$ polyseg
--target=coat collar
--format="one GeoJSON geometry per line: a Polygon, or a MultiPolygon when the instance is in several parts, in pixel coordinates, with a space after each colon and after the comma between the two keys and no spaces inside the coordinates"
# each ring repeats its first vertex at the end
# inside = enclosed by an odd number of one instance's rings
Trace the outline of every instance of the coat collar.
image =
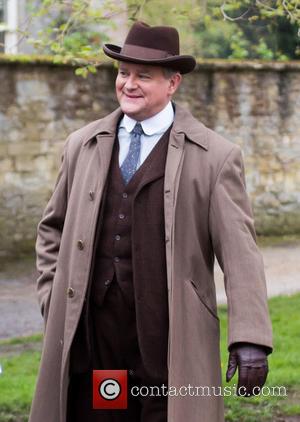
{"type": "Polygon", "coordinates": [[[208,141],[206,133],[206,127],[199,121],[187,110],[177,104],[175,106],[175,117],[173,127],[173,131],[178,134],[184,134],[190,141],[195,143],[200,146],[206,150],[208,150],[208,141]]]}
{"type": "Polygon", "coordinates": [[[120,119],[123,114],[119,106],[118,108],[108,115],[101,119],[95,121],[93,125],[86,133],[84,137],[83,144],[84,146],[90,141],[97,135],[106,135],[115,136],[116,130],[117,125],[120,119]]]}
{"type": "MultiPolygon", "coordinates": [[[[195,143],[206,150],[208,150],[208,143],[205,126],[199,121],[188,111],[177,104],[173,103],[175,107],[175,116],[173,126],[171,133],[175,131],[175,134],[184,134],[190,141],[195,143]]],[[[101,135],[110,136],[108,137],[115,136],[117,125],[123,114],[119,106],[117,109],[102,119],[95,121],[93,126],[89,129],[84,138],[83,145],[85,145],[97,135],[98,135],[101,140],[101,135]]]]}

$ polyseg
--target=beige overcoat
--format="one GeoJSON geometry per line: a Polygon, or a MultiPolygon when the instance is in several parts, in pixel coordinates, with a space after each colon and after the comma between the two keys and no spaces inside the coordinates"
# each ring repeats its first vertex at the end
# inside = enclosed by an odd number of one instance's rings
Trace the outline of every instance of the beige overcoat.
{"type": "MultiPolygon", "coordinates": [[[[170,395],[168,399],[168,422],[224,422],[222,397],[207,388],[221,386],[221,375],[219,349],[219,322],[217,314],[213,269],[215,254],[223,270],[228,303],[228,344],[243,341],[272,347],[271,328],[268,312],[263,261],[256,244],[251,207],[246,193],[243,162],[240,148],[204,126],[187,111],[176,104],[175,118],[169,141],[165,173],[164,201],[169,308],[169,348],[168,359],[170,395]]],[[[118,109],[104,118],[93,122],[71,134],[65,142],[61,165],[53,194],[48,203],[38,227],[36,244],[37,268],[40,274],[37,282],[38,296],[45,323],[44,342],[36,389],[31,409],[30,422],[65,422],[68,379],[69,351],[85,299],[90,268],[97,216],[110,160],[117,124],[122,110],[118,109]]]]}

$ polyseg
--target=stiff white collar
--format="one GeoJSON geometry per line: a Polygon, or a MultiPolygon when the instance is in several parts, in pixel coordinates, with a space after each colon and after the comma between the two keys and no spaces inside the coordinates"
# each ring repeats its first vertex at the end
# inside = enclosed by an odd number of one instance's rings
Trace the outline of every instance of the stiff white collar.
{"type": "MultiPolygon", "coordinates": [[[[171,101],[169,101],[165,108],[155,115],[151,117],[140,122],[142,126],[143,130],[145,134],[150,136],[155,134],[164,133],[172,123],[174,119],[174,112],[171,101]]],[[[124,127],[129,134],[132,131],[137,121],[131,118],[125,114],[120,123],[120,127],[124,127]]]]}

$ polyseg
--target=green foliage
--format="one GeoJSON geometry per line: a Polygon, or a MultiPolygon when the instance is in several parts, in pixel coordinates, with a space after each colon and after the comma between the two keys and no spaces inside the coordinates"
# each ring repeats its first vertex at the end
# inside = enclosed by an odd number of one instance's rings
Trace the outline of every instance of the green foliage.
{"type": "Polygon", "coordinates": [[[230,57],[239,58],[247,53],[246,57],[251,58],[261,58],[267,60],[283,60],[294,59],[299,56],[300,14],[300,4],[296,1],[271,1],[248,0],[241,2],[233,0],[226,0],[221,7],[224,18],[229,22],[235,26],[237,30],[232,43],[232,53],[230,57]]]}
{"type": "Polygon", "coordinates": [[[232,35],[230,45],[232,52],[229,56],[229,58],[244,59],[246,59],[249,55],[249,41],[245,39],[242,37],[242,33],[241,31],[237,31],[236,33],[232,35]]]}
{"type": "Polygon", "coordinates": [[[40,53],[53,55],[56,63],[71,62],[79,66],[75,74],[85,77],[91,72],[95,72],[103,59],[102,44],[107,41],[116,42],[115,36],[121,28],[129,26],[136,20],[143,20],[152,25],[172,25],[177,27],[180,33],[182,52],[204,58],[227,58],[240,59],[287,60],[300,58],[300,3],[296,0],[163,0],[124,0],[120,1],[108,0],[97,2],[90,0],[41,0],[37,9],[37,0],[30,0],[33,19],[43,19],[46,23],[37,38],[30,40],[40,53]]]}
{"type": "MultiPolygon", "coordinates": [[[[99,7],[92,6],[92,0],[86,0],[64,1],[58,0],[42,0],[39,9],[32,13],[33,19],[43,19],[45,26],[40,30],[36,39],[28,39],[40,53],[54,55],[54,62],[68,62],[72,61],[83,65],[90,64],[91,57],[97,57],[101,58],[102,54],[101,46],[103,42],[107,41],[107,28],[112,26],[110,16],[116,8],[110,1],[103,1],[99,7]]],[[[93,59],[93,65],[87,66],[88,72],[92,72],[97,64],[93,59]]],[[[32,7],[35,0],[31,0],[31,7],[32,7]]],[[[85,72],[80,72],[84,76],[85,72]]]]}
{"type": "Polygon", "coordinates": [[[213,58],[253,59],[274,60],[285,60],[297,58],[299,47],[299,38],[297,33],[299,24],[291,21],[281,14],[274,13],[266,17],[265,9],[259,6],[259,1],[247,0],[242,2],[234,1],[228,1],[224,2],[216,0],[212,0],[207,2],[206,14],[196,27],[196,36],[199,42],[197,53],[198,56],[213,58]]]}

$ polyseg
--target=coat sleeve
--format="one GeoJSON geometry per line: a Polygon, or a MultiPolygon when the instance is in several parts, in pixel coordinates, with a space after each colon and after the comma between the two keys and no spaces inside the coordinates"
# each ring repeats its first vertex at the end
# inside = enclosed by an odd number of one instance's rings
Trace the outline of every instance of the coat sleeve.
{"type": "Polygon", "coordinates": [[[61,159],[61,163],[52,195],[46,206],[41,219],[37,227],[37,234],[35,247],[36,255],[36,267],[38,272],[37,289],[38,300],[43,318],[46,324],[49,307],[53,280],[56,270],[57,260],[67,207],[68,191],[68,161],[67,152],[68,138],[65,142],[61,159]]]}
{"type": "Polygon", "coordinates": [[[237,342],[247,342],[262,345],[272,349],[272,332],[268,309],[266,285],[263,261],[257,245],[252,211],[250,202],[246,190],[244,167],[241,150],[238,146],[234,146],[224,162],[217,177],[211,196],[209,219],[210,230],[214,251],[223,272],[228,305],[228,347],[237,342]]]}

